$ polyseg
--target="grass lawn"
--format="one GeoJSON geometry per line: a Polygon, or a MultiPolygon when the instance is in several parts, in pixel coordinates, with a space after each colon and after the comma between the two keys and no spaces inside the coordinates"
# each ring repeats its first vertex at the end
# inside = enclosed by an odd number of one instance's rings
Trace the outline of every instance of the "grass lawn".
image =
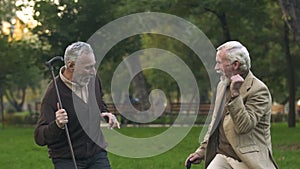
{"type": "MultiPolygon", "coordinates": [[[[0,169],[49,169],[53,168],[51,161],[48,157],[46,147],[40,147],[35,144],[33,138],[33,127],[6,127],[4,130],[0,128],[0,169]]],[[[189,133],[177,146],[162,154],[154,157],[139,159],[128,158],[122,157],[109,153],[109,157],[113,169],[138,169],[142,168],[147,169],[184,169],[183,163],[188,154],[195,150],[198,145],[199,132],[201,131],[201,127],[194,127],[189,133]]],[[[280,123],[272,124],[271,133],[272,131],[273,153],[280,169],[295,169],[300,167],[300,142],[299,125],[295,128],[288,128],[286,124],[280,123]]],[[[133,137],[147,137],[155,135],[167,129],[162,127],[160,128],[123,128],[119,131],[133,137]]],[[[193,168],[203,168],[203,164],[196,166],[191,167],[193,168]]]]}

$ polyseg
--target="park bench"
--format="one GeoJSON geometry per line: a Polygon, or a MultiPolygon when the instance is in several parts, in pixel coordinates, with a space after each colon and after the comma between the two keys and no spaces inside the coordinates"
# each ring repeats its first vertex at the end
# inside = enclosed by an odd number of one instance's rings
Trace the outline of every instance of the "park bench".
{"type": "MultiPolygon", "coordinates": [[[[185,116],[197,115],[197,118],[195,122],[197,124],[204,124],[207,116],[210,111],[210,108],[211,104],[207,104],[187,103],[169,103],[171,104],[167,105],[165,111],[155,120],[147,124],[152,124],[171,125],[175,121],[179,113],[183,113],[181,114],[185,116]]],[[[122,115],[116,108],[114,103],[107,103],[107,107],[110,112],[116,115],[119,120],[121,120],[121,121],[123,125],[132,124],[137,124],[137,123],[129,121],[124,117],[122,115]]],[[[118,104],[118,105],[121,109],[126,110],[127,104],[118,104]]],[[[136,105],[132,105],[138,110],[141,110],[139,104],[134,104],[136,105]]]]}

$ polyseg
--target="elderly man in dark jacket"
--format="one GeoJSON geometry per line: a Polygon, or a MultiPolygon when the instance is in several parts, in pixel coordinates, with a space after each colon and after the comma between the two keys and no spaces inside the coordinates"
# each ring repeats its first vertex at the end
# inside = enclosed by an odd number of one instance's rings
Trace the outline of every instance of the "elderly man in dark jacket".
{"type": "Polygon", "coordinates": [[[115,120],[115,116],[108,112],[106,105],[102,98],[103,96],[100,79],[96,74],[95,64],[96,64],[94,53],[90,45],[84,42],[77,42],[68,46],[65,52],[64,59],[65,65],[60,69],[59,74],[55,80],[57,84],[63,106],[63,110],[59,106],[53,80],[49,85],[42,100],[41,111],[34,134],[35,142],[42,146],[47,145],[50,158],[52,159],[55,169],[65,169],[74,168],[68,143],[64,127],[67,123],[73,148],[77,164],[77,168],[88,169],[110,169],[110,164],[105,149],[107,145],[100,129],[100,116],[107,118],[111,127],[119,127],[119,123],[115,120]]]}

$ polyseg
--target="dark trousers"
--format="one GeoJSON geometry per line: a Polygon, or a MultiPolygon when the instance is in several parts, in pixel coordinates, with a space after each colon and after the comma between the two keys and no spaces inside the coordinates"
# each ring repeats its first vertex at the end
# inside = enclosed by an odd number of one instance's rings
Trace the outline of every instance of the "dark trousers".
{"type": "MultiPolygon", "coordinates": [[[[86,159],[82,159],[76,160],[77,168],[80,169],[111,169],[109,161],[107,157],[107,152],[105,151],[103,151],[91,157],[86,159]]],[[[74,165],[72,159],[52,159],[53,164],[55,169],[74,169],[74,165]]]]}

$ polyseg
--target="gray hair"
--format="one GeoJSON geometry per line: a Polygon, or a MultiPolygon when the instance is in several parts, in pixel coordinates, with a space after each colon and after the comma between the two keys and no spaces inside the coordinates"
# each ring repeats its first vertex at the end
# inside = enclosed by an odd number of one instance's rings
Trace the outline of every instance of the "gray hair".
{"type": "Polygon", "coordinates": [[[241,65],[240,66],[240,70],[242,71],[246,71],[250,69],[251,67],[251,62],[248,50],[239,42],[237,41],[231,41],[227,42],[218,47],[217,50],[218,51],[222,49],[226,49],[225,50],[227,57],[232,64],[235,61],[239,61],[241,65]]]}
{"type": "Polygon", "coordinates": [[[81,54],[82,56],[82,53],[93,53],[93,50],[90,45],[84,42],[79,42],[81,41],[73,43],[66,48],[64,55],[64,62],[66,66],[69,61],[74,61],[74,63],[81,54]]]}

